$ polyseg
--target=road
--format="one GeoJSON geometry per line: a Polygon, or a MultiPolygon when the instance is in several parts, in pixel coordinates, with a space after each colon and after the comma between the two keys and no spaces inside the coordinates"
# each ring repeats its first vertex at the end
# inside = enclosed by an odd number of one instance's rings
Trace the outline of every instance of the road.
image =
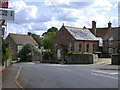
{"type": "Polygon", "coordinates": [[[23,66],[23,69],[20,75],[22,83],[24,88],[118,88],[118,71],[116,70],[98,70],[94,68],[93,69],[94,65],[68,65],[50,64],[42,64],[26,63],[23,63],[19,64],[14,64],[14,66],[23,66]]]}

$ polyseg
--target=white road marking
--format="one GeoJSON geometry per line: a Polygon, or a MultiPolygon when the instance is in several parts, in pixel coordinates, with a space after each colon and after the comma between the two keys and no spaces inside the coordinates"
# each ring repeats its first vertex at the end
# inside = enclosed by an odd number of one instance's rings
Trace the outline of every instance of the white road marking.
{"type": "Polygon", "coordinates": [[[118,72],[109,72],[99,71],[93,70],[93,72],[101,73],[113,75],[118,74],[118,72]]]}
{"type": "Polygon", "coordinates": [[[34,63],[22,63],[25,64],[36,64],[34,63]]]}
{"type": "Polygon", "coordinates": [[[58,69],[68,71],[73,71],[73,70],[62,68],[57,68],[59,67],[55,68],[58,69]]]}
{"type": "Polygon", "coordinates": [[[114,79],[118,79],[116,80],[120,79],[118,78],[106,75],[97,74],[95,73],[90,73],[97,76],[106,77],[114,79]]]}

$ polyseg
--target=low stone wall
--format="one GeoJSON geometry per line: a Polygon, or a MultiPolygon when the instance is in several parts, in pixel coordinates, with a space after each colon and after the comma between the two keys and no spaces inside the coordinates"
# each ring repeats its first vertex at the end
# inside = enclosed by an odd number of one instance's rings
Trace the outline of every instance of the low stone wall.
{"type": "Polygon", "coordinates": [[[67,64],[92,64],[96,61],[95,56],[94,54],[74,54],[67,56],[66,61],[67,64]]]}
{"type": "Polygon", "coordinates": [[[29,56],[25,59],[28,61],[41,61],[41,56],[29,56]]]}
{"type": "Polygon", "coordinates": [[[120,54],[116,54],[118,55],[112,55],[112,63],[110,64],[115,65],[120,65],[120,54]]]}

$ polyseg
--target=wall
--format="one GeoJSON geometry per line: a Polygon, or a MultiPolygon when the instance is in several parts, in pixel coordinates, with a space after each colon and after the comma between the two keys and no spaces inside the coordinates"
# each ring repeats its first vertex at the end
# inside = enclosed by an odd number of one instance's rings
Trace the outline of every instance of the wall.
{"type": "Polygon", "coordinates": [[[117,41],[113,40],[111,45],[110,43],[109,45],[109,41],[108,40],[104,40],[104,44],[103,42],[104,46],[103,44],[104,48],[103,46],[103,52],[105,52],[109,53],[108,48],[115,48],[113,49],[118,48],[118,41],[116,40],[117,41]]]}
{"type": "Polygon", "coordinates": [[[68,56],[67,55],[66,62],[66,63],[71,64],[93,64],[95,62],[95,58],[94,54],[73,54],[68,56]]]}
{"type": "Polygon", "coordinates": [[[26,61],[42,61],[42,56],[40,55],[36,55],[34,56],[30,56],[26,57],[26,61]]]}
{"type": "Polygon", "coordinates": [[[95,44],[95,51],[98,51],[99,47],[99,42],[97,41],[75,41],[74,44],[74,52],[79,52],[79,45],[82,44],[82,52],[86,52],[86,44],[89,44],[89,52],[93,52],[93,44],[95,44]]]}
{"type": "Polygon", "coordinates": [[[75,39],[73,37],[63,26],[58,32],[54,38],[53,41],[54,45],[53,52],[54,53],[53,56],[54,57],[56,58],[57,54],[57,49],[58,49],[62,50],[61,54],[62,52],[61,58],[64,58],[64,55],[66,51],[67,51],[70,44],[71,42],[72,50],[74,48],[74,44],[73,44],[75,39]]]}
{"type": "Polygon", "coordinates": [[[112,63],[110,64],[115,65],[120,65],[120,54],[116,54],[118,55],[112,55],[112,63]]]}
{"type": "Polygon", "coordinates": [[[14,54],[12,55],[12,59],[15,60],[17,59],[17,55],[16,57],[17,53],[17,45],[16,44],[10,36],[9,35],[6,39],[9,43],[10,47],[8,48],[12,49],[14,54]]]}

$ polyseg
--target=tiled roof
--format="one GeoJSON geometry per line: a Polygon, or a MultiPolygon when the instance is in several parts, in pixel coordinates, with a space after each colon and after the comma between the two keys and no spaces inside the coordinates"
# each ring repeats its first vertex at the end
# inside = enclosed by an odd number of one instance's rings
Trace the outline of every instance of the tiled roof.
{"type": "Polygon", "coordinates": [[[30,43],[34,45],[39,45],[37,43],[31,36],[22,34],[16,34],[10,33],[9,35],[14,41],[17,45],[22,45],[28,43],[30,43]]]}
{"type": "Polygon", "coordinates": [[[112,37],[113,37],[113,40],[120,40],[120,27],[116,28],[113,28],[109,29],[107,33],[106,34],[103,39],[106,40],[107,40],[112,37]]]}
{"type": "Polygon", "coordinates": [[[83,28],[72,27],[66,26],[65,27],[76,40],[85,40],[98,41],[98,39],[92,34],[90,30],[86,29],[83,30],[83,28]]]}
{"type": "MultiPolygon", "coordinates": [[[[106,28],[96,28],[96,37],[101,37],[103,39],[106,34],[108,31],[109,30],[108,27],[104,27],[106,28]]],[[[112,27],[112,29],[117,29],[119,27],[112,27]]],[[[90,32],[92,29],[93,28],[89,28],[90,32]]]]}

